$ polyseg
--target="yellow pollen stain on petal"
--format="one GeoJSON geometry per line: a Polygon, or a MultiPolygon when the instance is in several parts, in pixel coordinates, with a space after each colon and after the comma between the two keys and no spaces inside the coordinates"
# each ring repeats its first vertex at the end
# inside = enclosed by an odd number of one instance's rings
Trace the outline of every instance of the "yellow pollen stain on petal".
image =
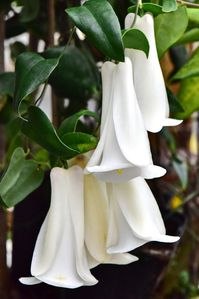
{"type": "Polygon", "coordinates": [[[118,169],[117,172],[118,175],[122,175],[124,171],[122,169],[118,169]]]}
{"type": "Polygon", "coordinates": [[[66,277],[61,275],[58,276],[57,277],[56,275],[55,280],[60,281],[66,281],[66,277]]]}

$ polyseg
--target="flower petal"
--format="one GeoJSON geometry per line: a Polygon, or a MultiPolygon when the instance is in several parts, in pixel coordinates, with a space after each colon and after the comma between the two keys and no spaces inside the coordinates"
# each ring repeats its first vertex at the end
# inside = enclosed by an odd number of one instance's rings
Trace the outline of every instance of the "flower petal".
{"type": "MultiPolygon", "coordinates": [[[[155,39],[154,30],[154,24],[153,17],[150,13],[146,13],[142,18],[138,16],[134,28],[141,30],[146,36],[149,42],[150,48],[148,59],[143,51],[132,49],[126,49],[125,54],[131,59],[133,67],[134,84],[136,93],[141,111],[144,119],[146,129],[151,132],[157,132],[161,130],[164,125],[167,125],[168,121],[167,120],[169,116],[169,106],[165,84],[158,58],[155,39]]],[[[134,14],[128,14],[125,20],[125,28],[130,28],[134,19],[134,14]]],[[[177,125],[180,123],[176,120],[175,122],[169,121],[170,125],[177,125]]]]}
{"type": "Polygon", "coordinates": [[[111,255],[106,252],[106,244],[108,228],[108,201],[106,191],[106,187],[105,183],[97,181],[95,177],[91,175],[87,175],[85,178],[85,234],[85,241],[88,252],[89,259],[90,263],[90,267],[95,267],[99,263],[127,264],[136,261],[137,257],[131,255],[121,254],[113,254],[111,255]]]}
{"type": "Polygon", "coordinates": [[[75,239],[76,259],[76,263],[77,271],[80,276],[84,281],[84,283],[88,285],[92,285],[97,283],[97,281],[91,273],[90,273],[85,250],[83,246],[84,242],[84,189],[83,172],[81,168],[77,166],[75,166],[70,169],[70,177],[68,174],[68,181],[69,179],[68,185],[71,189],[73,193],[68,199],[69,199],[70,210],[71,214],[74,232],[75,239]]]}
{"type": "Polygon", "coordinates": [[[108,182],[123,182],[131,179],[137,176],[142,176],[145,178],[152,178],[161,176],[165,174],[165,170],[160,167],[153,165],[148,137],[137,102],[136,96],[134,91],[132,75],[132,68],[130,60],[127,58],[124,63],[115,64],[110,62],[105,64],[105,65],[102,69],[102,81],[105,86],[105,91],[103,92],[102,119],[103,127],[98,145],[86,167],[87,172],[93,173],[101,180],[108,182]],[[111,85],[108,93],[108,87],[107,82],[111,85]],[[109,97],[108,99],[104,97],[109,97]]]}
{"type": "Polygon", "coordinates": [[[107,182],[112,182],[116,183],[129,181],[133,178],[140,176],[145,177],[143,178],[150,179],[155,178],[163,176],[166,172],[167,171],[163,168],[152,164],[144,167],[129,166],[128,164],[118,164],[114,163],[116,164],[91,167],[87,167],[88,171],[93,172],[98,179],[107,182]]]}
{"type": "Polygon", "coordinates": [[[168,119],[165,119],[164,124],[164,126],[175,126],[180,124],[184,121],[182,120],[174,119],[170,118],[166,118],[168,119]]]}
{"type": "Polygon", "coordinates": [[[137,247],[149,241],[169,242],[174,242],[179,240],[179,237],[170,236],[166,235],[164,223],[155,199],[150,189],[144,179],[140,177],[137,177],[129,182],[122,184],[115,184],[109,185],[108,190],[109,197],[112,204],[112,211],[114,211],[114,215],[110,217],[108,246],[108,252],[114,253],[119,252],[124,252],[135,249],[137,247]],[[117,226],[117,230],[113,228],[117,226]]]}
{"type": "Polygon", "coordinates": [[[107,252],[111,254],[112,253],[118,253],[127,252],[132,250],[146,243],[146,241],[139,238],[134,235],[122,212],[114,195],[115,195],[113,187],[113,184],[107,184],[107,188],[109,196],[110,205],[109,212],[110,212],[109,217],[109,227],[107,241],[107,252]]]}
{"type": "Polygon", "coordinates": [[[59,168],[53,168],[51,172],[51,180],[52,192],[50,209],[45,219],[38,236],[33,255],[31,270],[31,274],[41,281],[58,287],[75,288],[84,285],[92,285],[97,283],[97,280],[91,275],[87,261],[84,246],[84,233],[83,184],[83,172],[81,168],[77,166],[74,166],[67,170],[59,168]]]}
{"type": "Polygon", "coordinates": [[[28,285],[33,285],[42,283],[43,282],[34,277],[22,277],[18,280],[23,284],[28,285]]]}
{"type": "Polygon", "coordinates": [[[138,105],[133,83],[132,69],[132,65],[130,59],[126,57],[125,63],[118,64],[117,71],[115,77],[115,87],[113,93],[114,100],[113,111],[113,118],[116,137],[117,140],[122,153],[127,160],[136,166],[145,166],[152,163],[152,159],[150,150],[150,146],[147,132],[145,128],[141,113],[138,105]]]}

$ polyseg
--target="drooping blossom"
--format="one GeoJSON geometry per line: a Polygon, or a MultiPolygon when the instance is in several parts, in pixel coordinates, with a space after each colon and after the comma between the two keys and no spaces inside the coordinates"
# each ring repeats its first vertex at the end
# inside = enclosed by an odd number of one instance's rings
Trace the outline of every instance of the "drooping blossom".
{"type": "Polygon", "coordinates": [[[149,178],[159,177],[165,174],[165,170],[162,168],[153,164],[147,132],[145,128],[143,120],[138,104],[133,84],[132,67],[130,59],[126,58],[125,62],[117,64],[110,62],[105,62],[102,68],[102,88],[103,92],[102,101],[102,114],[100,138],[98,145],[87,165],[86,170],[102,180],[109,182],[123,182],[138,176],[150,179],[149,178]]]}
{"type": "MultiPolygon", "coordinates": [[[[150,13],[146,13],[143,17],[137,16],[135,25],[132,27],[142,31],[148,39],[150,48],[148,59],[144,52],[139,50],[133,49],[125,49],[125,55],[129,57],[132,61],[133,77],[135,89],[136,94],[141,112],[142,113],[146,130],[152,132],[157,132],[161,130],[163,126],[174,126],[179,124],[183,121],[169,118],[170,111],[169,110],[169,106],[167,94],[164,80],[157,53],[155,37],[154,30],[154,22],[153,17],[150,13]]],[[[135,16],[132,12],[126,16],[125,23],[125,28],[127,29],[131,27],[135,16]]]]}
{"type": "Polygon", "coordinates": [[[97,281],[90,272],[84,244],[84,212],[83,189],[83,170],[78,166],[73,166],[67,170],[60,168],[53,168],[50,175],[52,192],[51,199],[51,204],[47,215],[40,230],[36,243],[33,255],[31,267],[31,273],[32,277],[22,278],[19,280],[25,284],[36,284],[42,282],[58,287],[75,288],[85,285],[93,285],[97,283],[97,281]]]}
{"type": "Polygon", "coordinates": [[[110,203],[109,214],[109,231],[107,239],[107,253],[123,253],[134,249],[150,241],[167,242],[174,242],[179,240],[179,237],[166,235],[166,231],[162,217],[155,199],[149,187],[144,179],[140,177],[137,177],[129,182],[116,184],[107,184],[107,190],[110,203]]]}
{"type": "Polygon", "coordinates": [[[138,260],[138,258],[130,254],[126,253],[121,253],[111,254],[107,253],[106,245],[107,241],[108,229],[109,204],[106,187],[105,183],[97,180],[94,176],[90,174],[91,175],[85,175],[84,182],[85,192],[84,190],[85,213],[85,240],[90,268],[92,268],[102,263],[109,264],[128,264],[138,260]]]}

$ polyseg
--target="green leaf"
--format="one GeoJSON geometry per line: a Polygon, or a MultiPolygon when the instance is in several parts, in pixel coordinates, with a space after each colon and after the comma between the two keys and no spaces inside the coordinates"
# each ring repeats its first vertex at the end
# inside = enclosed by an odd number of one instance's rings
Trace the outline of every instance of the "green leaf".
{"type": "Polygon", "coordinates": [[[166,51],[171,46],[182,36],[186,29],[188,24],[188,19],[187,15],[186,8],[185,6],[179,6],[177,10],[173,12],[163,14],[159,15],[155,18],[155,28],[156,44],[159,57],[163,57],[162,56],[166,51]]]}
{"type": "Polygon", "coordinates": [[[0,185],[0,197],[6,207],[11,207],[22,201],[24,199],[33,191],[40,186],[43,180],[44,172],[38,169],[38,165],[31,160],[26,160],[26,155],[22,148],[16,148],[13,154],[8,168],[1,180],[0,185]]]}
{"type": "MultiPolygon", "coordinates": [[[[142,3],[141,10],[144,10],[144,12],[148,12],[152,13],[155,18],[158,15],[163,13],[162,8],[163,7],[157,4],[151,3],[142,3]]],[[[132,6],[128,8],[128,12],[131,13],[131,12],[135,13],[136,9],[136,5],[135,5],[133,6],[132,6]]]]}
{"type": "Polygon", "coordinates": [[[184,191],[187,188],[188,184],[188,166],[186,162],[187,161],[180,161],[176,159],[175,158],[172,162],[174,168],[180,180],[181,184],[181,185],[184,191]]]}
{"type": "Polygon", "coordinates": [[[169,12],[176,11],[177,9],[177,4],[176,0],[163,0],[163,4],[162,11],[165,12],[169,12]]]}
{"type": "Polygon", "coordinates": [[[45,59],[41,56],[35,53],[30,52],[26,52],[21,54],[17,57],[16,64],[16,78],[14,98],[14,104],[19,113],[21,103],[25,98],[38,88],[40,84],[44,83],[58,64],[59,60],[57,59],[45,59]]]}
{"type": "Polygon", "coordinates": [[[49,82],[55,90],[59,96],[73,100],[84,101],[89,99],[99,87],[99,79],[95,77],[97,73],[99,78],[99,72],[96,66],[96,64],[92,67],[86,56],[81,50],[74,46],[69,46],[64,49],[63,47],[59,47],[51,48],[44,52],[43,54],[45,58],[58,58],[61,53],[63,53],[58,65],[56,69],[52,73],[49,78],[49,82]]]}
{"type": "Polygon", "coordinates": [[[95,137],[89,134],[87,134],[80,132],[71,132],[73,133],[68,133],[64,135],[61,137],[62,141],[72,148],[80,153],[84,153],[89,151],[95,148],[98,142],[98,139],[95,137]]]}
{"type": "Polygon", "coordinates": [[[148,58],[149,52],[149,43],[144,33],[141,31],[140,30],[131,28],[123,31],[123,36],[122,36],[125,49],[126,48],[131,48],[139,50],[142,50],[146,55],[148,58]]]}
{"type": "Polygon", "coordinates": [[[192,77],[181,81],[180,90],[178,94],[178,98],[182,107],[183,107],[184,111],[184,112],[179,113],[181,112],[175,114],[175,118],[176,117],[180,119],[185,119],[189,117],[193,112],[198,111],[199,111],[199,76],[195,76],[197,77],[192,77]]]}
{"type": "Polygon", "coordinates": [[[58,130],[59,137],[60,136],[62,136],[67,133],[71,132],[75,132],[76,130],[77,124],[81,116],[90,116],[96,119],[97,122],[101,121],[100,120],[98,114],[94,112],[87,110],[82,110],[65,119],[60,126],[58,130]]]}
{"type": "Polygon", "coordinates": [[[15,78],[15,74],[12,72],[3,72],[5,73],[0,73],[0,96],[8,95],[12,97],[13,97],[14,92],[15,78]]]}
{"type": "Polygon", "coordinates": [[[180,112],[184,112],[184,110],[177,97],[167,88],[167,93],[169,104],[170,110],[172,115],[177,113],[180,112]]]}
{"type": "Polygon", "coordinates": [[[178,40],[176,44],[179,44],[177,45],[182,44],[191,43],[197,41],[199,41],[199,28],[194,28],[184,33],[184,35],[178,40]]]}
{"type": "Polygon", "coordinates": [[[189,22],[192,26],[199,26],[199,12],[198,8],[187,8],[187,11],[189,22]]]}
{"type": "Polygon", "coordinates": [[[13,61],[16,61],[17,56],[18,56],[24,52],[27,52],[28,51],[28,47],[23,43],[18,41],[13,42],[15,43],[10,44],[10,53],[11,51],[10,55],[13,61]]]}
{"type": "Polygon", "coordinates": [[[30,106],[28,110],[28,122],[24,121],[23,124],[22,128],[22,132],[27,136],[40,145],[45,149],[55,156],[62,157],[66,158],[67,159],[71,158],[79,154],[79,152],[71,148],[62,142],[53,126],[48,118],[44,112],[39,108],[34,106],[30,106]]]}
{"type": "Polygon", "coordinates": [[[172,77],[172,81],[175,80],[179,80],[195,76],[199,76],[199,47],[193,54],[193,55],[185,65],[172,77]]]}
{"type": "Polygon", "coordinates": [[[84,5],[67,9],[66,11],[71,18],[79,29],[84,32],[92,44],[103,53],[110,58],[119,61],[124,61],[124,52],[121,35],[121,30],[119,22],[117,17],[112,7],[107,0],[89,0],[84,3],[84,5]]]}

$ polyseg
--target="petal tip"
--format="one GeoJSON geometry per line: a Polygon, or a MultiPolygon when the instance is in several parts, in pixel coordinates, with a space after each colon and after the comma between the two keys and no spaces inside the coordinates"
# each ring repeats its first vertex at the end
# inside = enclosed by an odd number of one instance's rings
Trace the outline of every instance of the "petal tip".
{"type": "Polygon", "coordinates": [[[184,121],[182,120],[174,119],[170,118],[166,118],[168,119],[165,119],[164,126],[175,126],[179,125],[184,121]]]}

